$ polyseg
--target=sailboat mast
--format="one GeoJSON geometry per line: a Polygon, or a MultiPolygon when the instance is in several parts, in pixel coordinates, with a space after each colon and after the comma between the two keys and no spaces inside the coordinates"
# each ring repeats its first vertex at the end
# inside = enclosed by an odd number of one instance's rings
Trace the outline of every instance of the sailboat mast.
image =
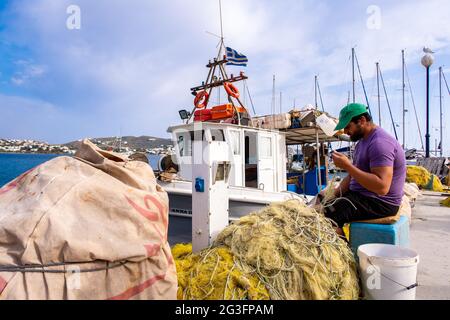
{"type": "Polygon", "coordinates": [[[355,50],[356,49],[352,48],[352,79],[353,97],[353,102],[354,104],[356,100],[355,93],[355,50]]]}
{"type": "Polygon", "coordinates": [[[317,89],[317,78],[318,78],[316,74],[315,79],[315,89],[314,87],[315,91],[314,89],[315,95],[315,109],[318,110],[318,104],[317,89]]]}
{"type": "Polygon", "coordinates": [[[442,133],[443,127],[442,121],[443,117],[442,106],[442,67],[443,66],[439,67],[439,89],[440,107],[440,155],[442,158],[443,154],[443,131],[442,133]]]}
{"type": "Polygon", "coordinates": [[[384,94],[386,98],[386,102],[389,110],[392,124],[393,127],[396,140],[398,141],[398,137],[396,128],[394,120],[392,113],[392,109],[391,109],[388,97],[384,80],[382,72],[380,67],[380,74],[381,82],[383,86],[384,94]]]}
{"type": "Polygon", "coordinates": [[[379,124],[380,127],[382,127],[381,106],[381,102],[380,89],[380,84],[379,79],[380,81],[380,75],[379,62],[376,62],[377,81],[377,88],[378,106],[379,124]]]}
{"type": "Polygon", "coordinates": [[[273,84],[272,97],[271,114],[274,115],[276,111],[276,100],[275,96],[276,94],[275,85],[276,79],[274,74],[273,76],[273,84]]]}
{"type": "Polygon", "coordinates": [[[406,138],[405,135],[406,130],[405,129],[405,112],[406,114],[405,105],[405,61],[404,50],[402,50],[402,106],[403,110],[402,111],[403,139],[403,146],[404,150],[406,148],[405,139],[406,138]]]}

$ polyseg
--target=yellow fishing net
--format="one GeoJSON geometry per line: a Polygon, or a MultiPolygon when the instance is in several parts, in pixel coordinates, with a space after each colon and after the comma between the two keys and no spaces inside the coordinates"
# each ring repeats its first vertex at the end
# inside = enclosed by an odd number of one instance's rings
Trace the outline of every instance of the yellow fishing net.
{"type": "Polygon", "coordinates": [[[438,177],[430,173],[426,168],[419,166],[407,166],[407,172],[406,181],[411,183],[415,183],[422,189],[424,189],[439,192],[443,192],[443,186],[438,177]]]}
{"type": "Polygon", "coordinates": [[[450,207],[450,197],[446,199],[441,201],[440,204],[447,207],[450,207]]]}
{"type": "Polygon", "coordinates": [[[192,254],[192,244],[178,244],[171,249],[175,260],[178,278],[178,291],[177,296],[179,300],[269,300],[269,295],[266,288],[256,276],[244,273],[241,269],[237,268],[232,255],[228,248],[222,247],[209,248],[204,250],[197,254],[192,254]]]}
{"type": "Polygon", "coordinates": [[[178,298],[183,299],[266,299],[301,300],[324,299],[359,299],[359,286],[356,263],[353,255],[346,242],[337,236],[331,221],[299,201],[291,200],[283,203],[275,203],[255,213],[248,215],[233,223],[221,232],[212,247],[205,250],[196,255],[192,254],[190,245],[177,245],[172,250],[176,262],[179,285],[178,298]]]}
{"type": "Polygon", "coordinates": [[[235,223],[227,227],[217,238],[215,244],[228,246],[234,255],[239,267],[247,273],[256,273],[265,284],[268,289],[271,299],[296,300],[325,299],[357,299],[359,295],[359,287],[355,259],[346,242],[338,237],[330,220],[298,201],[292,200],[282,203],[275,203],[257,212],[244,217],[235,223]]]}

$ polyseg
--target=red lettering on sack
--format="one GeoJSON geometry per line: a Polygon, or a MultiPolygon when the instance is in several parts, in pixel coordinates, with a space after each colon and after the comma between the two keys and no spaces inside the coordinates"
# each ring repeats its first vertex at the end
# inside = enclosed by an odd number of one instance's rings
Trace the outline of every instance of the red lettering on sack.
{"type": "Polygon", "coordinates": [[[0,195],[4,194],[17,187],[24,179],[28,174],[34,170],[34,168],[29,170],[24,173],[8,184],[6,185],[2,188],[0,188],[0,195]]]}
{"type": "Polygon", "coordinates": [[[163,224],[164,230],[164,234],[153,225],[154,228],[161,238],[162,241],[167,241],[167,236],[166,231],[168,227],[168,223],[166,217],[165,218],[166,207],[159,202],[156,198],[150,195],[147,195],[144,197],[144,201],[146,208],[143,208],[137,204],[132,200],[126,196],[125,197],[130,205],[137,211],[142,215],[151,221],[159,221],[158,213],[161,218],[163,224]],[[158,212],[151,211],[150,208],[149,201],[158,208],[158,212]]]}
{"type": "Polygon", "coordinates": [[[165,279],[166,274],[162,275],[158,275],[152,278],[137,286],[133,287],[118,295],[108,299],[109,300],[127,300],[139,294],[156,283],[157,282],[165,279]]]}
{"type": "Polygon", "coordinates": [[[150,209],[149,205],[147,201],[148,201],[147,197],[144,197],[144,201],[145,203],[146,209],[141,207],[132,200],[125,196],[129,204],[137,211],[142,215],[151,221],[158,221],[158,213],[153,211],[149,210],[150,209]]]}
{"type": "Polygon", "coordinates": [[[6,287],[7,285],[7,283],[5,279],[0,276],[0,294],[2,294],[2,293],[6,287]]]}
{"type": "Polygon", "coordinates": [[[149,257],[153,257],[154,256],[160,252],[161,246],[158,244],[150,244],[148,245],[144,245],[145,248],[147,252],[147,256],[149,257]]]}

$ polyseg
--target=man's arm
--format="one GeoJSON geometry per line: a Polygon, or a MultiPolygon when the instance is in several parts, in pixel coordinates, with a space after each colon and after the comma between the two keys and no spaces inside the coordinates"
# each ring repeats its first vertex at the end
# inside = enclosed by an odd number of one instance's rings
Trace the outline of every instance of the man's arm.
{"type": "Polygon", "coordinates": [[[380,196],[386,195],[389,191],[391,186],[393,175],[393,167],[381,167],[371,168],[371,173],[365,172],[352,165],[347,170],[356,181],[362,186],[368,190],[375,193],[380,196]]]}
{"type": "Polygon", "coordinates": [[[349,175],[347,175],[341,182],[339,185],[339,187],[335,189],[335,197],[339,197],[343,194],[349,190],[349,188],[351,180],[351,176],[349,175]]]}
{"type": "Polygon", "coordinates": [[[351,163],[349,159],[344,155],[337,152],[333,152],[333,160],[335,165],[347,171],[351,177],[355,179],[359,184],[368,190],[377,194],[381,196],[385,195],[389,192],[392,181],[393,173],[393,167],[377,167],[371,168],[371,173],[365,172],[359,169],[351,163]]]}

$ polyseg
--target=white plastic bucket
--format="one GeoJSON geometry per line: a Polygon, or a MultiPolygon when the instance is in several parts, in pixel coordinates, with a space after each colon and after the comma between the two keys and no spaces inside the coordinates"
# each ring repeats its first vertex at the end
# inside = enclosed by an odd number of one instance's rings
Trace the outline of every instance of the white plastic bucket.
{"type": "Polygon", "coordinates": [[[362,285],[365,299],[376,300],[414,300],[415,298],[417,283],[417,268],[419,261],[419,255],[413,250],[397,246],[385,244],[366,244],[359,246],[357,252],[359,261],[362,285]]]}

